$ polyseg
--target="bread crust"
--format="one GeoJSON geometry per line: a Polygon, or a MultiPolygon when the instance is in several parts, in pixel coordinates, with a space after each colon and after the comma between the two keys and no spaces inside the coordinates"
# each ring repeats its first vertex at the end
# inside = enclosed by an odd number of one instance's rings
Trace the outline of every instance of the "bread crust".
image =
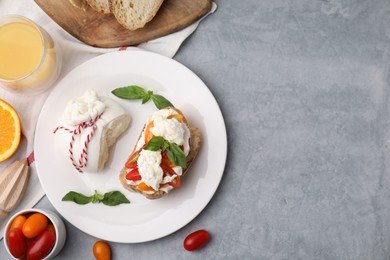
{"type": "MultiPolygon", "coordinates": [[[[183,120],[185,124],[189,127],[190,131],[190,151],[186,158],[187,164],[187,168],[183,169],[182,176],[184,176],[188,171],[192,163],[196,157],[200,149],[202,141],[201,136],[200,130],[197,128],[190,128],[187,120],[179,109],[170,107],[172,109],[176,110],[179,114],[183,115],[183,120]]],[[[139,189],[136,185],[132,185],[127,183],[126,175],[127,173],[125,165],[121,171],[119,177],[121,183],[127,190],[136,192],[141,194],[149,199],[155,199],[160,198],[167,194],[167,193],[161,190],[150,193],[139,189]]],[[[136,143],[137,143],[141,137],[146,125],[145,125],[136,143]]],[[[136,144],[133,150],[129,158],[135,151],[136,144]]]]}
{"type": "Polygon", "coordinates": [[[164,1],[165,0],[155,0],[155,6],[154,4],[153,9],[149,10],[147,14],[143,13],[143,15],[147,15],[145,19],[137,19],[137,21],[132,21],[132,24],[131,24],[123,18],[123,14],[125,11],[126,15],[132,14],[137,16],[139,12],[139,9],[137,12],[133,12],[133,7],[131,7],[132,3],[135,0],[126,0],[127,2],[131,2],[125,7],[127,8],[122,8],[121,5],[124,5],[122,0],[108,0],[109,4],[110,11],[115,17],[119,24],[120,24],[124,27],[129,30],[134,30],[142,28],[150,21],[152,20],[157,13],[161,6],[164,1]]]}
{"type": "Polygon", "coordinates": [[[86,0],[89,6],[91,6],[95,11],[106,14],[111,13],[110,8],[109,0],[86,0]]]}

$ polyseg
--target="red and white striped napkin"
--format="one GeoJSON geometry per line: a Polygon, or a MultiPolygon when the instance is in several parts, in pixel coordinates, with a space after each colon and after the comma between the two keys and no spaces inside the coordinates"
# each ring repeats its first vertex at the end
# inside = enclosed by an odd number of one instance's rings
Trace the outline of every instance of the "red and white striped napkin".
{"type": "MultiPolygon", "coordinates": [[[[0,15],[16,14],[24,16],[34,21],[47,31],[62,50],[62,69],[58,81],[62,78],[75,67],[88,60],[102,54],[115,51],[131,51],[139,48],[145,50],[161,54],[172,58],[176,53],[185,39],[195,31],[201,20],[209,14],[215,12],[217,7],[214,2],[211,11],[202,18],[193,24],[175,33],[147,42],[141,44],[136,47],[106,48],[97,48],[89,46],[79,41],[70,35],[54,22],[50,17],[46,15],[34,1],[24,1],[2,0],[0,3],[0,15]]],[[[30,164],[30,177],[28,186],[21,203],[14,211],[18,211],[23,209],[32,207],[45,195],[40,185],[34,164],[34,155],[33,150],[35,129],[38,117],[43,104],[49,94],[51,89],[39,95],[29,95],[11,92],[0,88],[0,98],[11,104],[17,111],[20,117],[22,125],[22,140],[17,152],[9,159],[4,162],[0,163],[0,172],[8,166],[13,161],[27,157],[30,164]]],[[[5,224],[13,213],[11,212],[8,217],[0,221],[0,240],[2,237],[5,224]]]]}

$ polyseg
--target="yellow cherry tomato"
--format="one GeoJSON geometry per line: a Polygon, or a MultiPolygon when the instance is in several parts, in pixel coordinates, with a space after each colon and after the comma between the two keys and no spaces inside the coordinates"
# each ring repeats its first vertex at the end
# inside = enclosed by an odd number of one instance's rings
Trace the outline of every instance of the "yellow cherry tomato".
{"type": "Polygon", "coordinates": [[[178,114],[172,114],[168,116],[167,119],[170,119],[175,118],[178,122],[182,122],[184,117],[182,116],[184,115],[178,114]]]}
{"type": "Polygon", "coordinates": [[[34,213],[28,217],[23,225],[22,231],[23,231],[24,236],[28,238],[32,238],[37,236],[45,230],[47,229],[49,223],[48,218],[44,215],[40,213],[34,213]]]}
{"type": "Polygon", "coordinates": [[[146,191],[154,191],[154,189],[143,182],[142,182],[138,184],[138,188],[141,190],[146,191]]]}
{"type": "Polygon", "coordinates": [[[23,215],[17,215],[19,216],[15,217],[11,224],[11,225],[9,229],[9,230],[20,229],[22,230],[24,224],[26,220],[26,217],[23,215]]]}
{"type": "Polygon", "coordinates": [[[110,254],[111,252],[110,247],[106,242],[102,241],[96,241],[93,247],[93,253],[96,259],[97,260],[109,260],[111,259],[110,254]]]}
{"type": "Polygon", "coordinates": [[[154,126],[154,121],[151,121],[147,126],[145,130],[145,135],[144,133],[145,139],[145,143],[147,144],[154,136],[152,132],[151,133],[151,128],[155,127],[154,126]]]}

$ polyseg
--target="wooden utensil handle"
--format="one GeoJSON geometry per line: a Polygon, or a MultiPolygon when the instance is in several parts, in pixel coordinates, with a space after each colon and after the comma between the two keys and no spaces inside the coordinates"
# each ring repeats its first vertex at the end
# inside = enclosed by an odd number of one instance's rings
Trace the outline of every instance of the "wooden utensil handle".
{"type": "Polygon", "coordinates": [[[1,220],[7,216],[8,214],[6,211],[0,210],[0,220],[1,220]]]}

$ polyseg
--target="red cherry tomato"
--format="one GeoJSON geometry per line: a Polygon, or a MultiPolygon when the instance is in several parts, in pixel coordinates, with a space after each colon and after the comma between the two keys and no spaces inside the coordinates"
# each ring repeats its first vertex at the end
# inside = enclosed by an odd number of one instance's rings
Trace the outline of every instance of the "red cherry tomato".
{"type": "Polygon", "coordinates": [[[110,256],[111,252],[110,247],[106,242],[102,241],[96,241],[93,247],[93,253],[96,259],[99,260],[110,260],[111,257],[110,256]]]}
{"type": "Polygon", "coordinates": [[[189,251],[193,251],[198,249],[203,246],[210,240],[210,236],[208,232],[205,230],[198,230],[188,235],[185,239],[183,245],[185,249],[189,251]]]}
{"type": "Polygon", "coordinates": [[[131,169],[136,168],[138,164],[137,163],[137,162],[132,163],[128,162],[127,164],[126,162],[126,166],[125,164],[126,168],[131,169]]]}
{"type": "Polygon", "coordinates": [[[176,176],[174,180],[170,183],[169,184],[174,188],[179,188],[180,186],[180,176],[176,176]]]}
{"type": "Polygon", "coordinates": [[[31,215],[27,218],[27,219],[23,225],[23,229],[22,230],[25,237],[30,238],[36,237],[36,236],[40,234],[47,228],[48,224],[48,218],[44,215],[40,213],[35,213],[31,215]]]}
{"type": "Polygon", "coordinates": [[[50,230],[46,230],[43,232],[36,238],[34,240],[29,246],[27,250],[27,259],[30,260],[36,260],[41,259],[45,257],[49,254],[53,247],[56,241],[56,237],[54,233],[50,230]]]}
{"type": "Polygon", "coordinates": [[[136,168],[130,171],[130,172],[126,174],[126,179],[129,180],[135,181],[139,180],[143,179],[142,178],[139,173],[138,168],[136,168]]]}
{"type": "Polygon", "coordinates": [[[126,162],[125,166],[129,169],[131,169],[137,167],[137,161],[139,157],[139,154],[142,148],[138,151],[137,151],[131,155],[127,162],[126,162]]]}
{"type": "Polygon", "coordinates": [[[46,230],[53,232],[55,234],[56,233],[54,225],[51,223],[50,223],[47,228],[46,230]]]}
{"type": "Polygon", "coordinates": [[[7,235],[8,247],[11,254],[16,258],[22,258],[26,255],[27,247],[27,243],[25,238],[21,229],[16,228],[12,230],[8,231],[7,235]]]}
{"type": "Polygon", "coordinates": [[[177,174],[176,173],[166,162],[162,161],[160,164],[160,166],[163,170],[167,172],[171,175],[177,174]]]}

